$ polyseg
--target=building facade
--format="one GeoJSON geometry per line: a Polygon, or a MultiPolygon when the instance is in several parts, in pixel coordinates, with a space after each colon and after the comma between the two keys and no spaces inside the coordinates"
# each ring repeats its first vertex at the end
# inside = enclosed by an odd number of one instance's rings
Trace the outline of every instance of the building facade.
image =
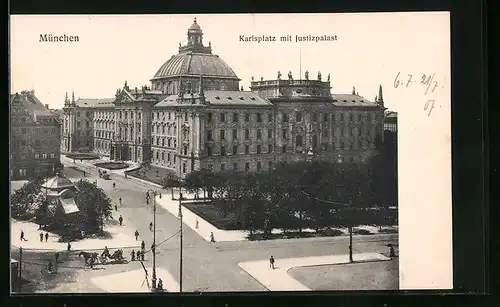
{"type": "Polygon", "coordinates": [[[10,100],[11,123],[10,146],[10,162],[11,178],[16,180],[27,178],[31,176],[48,176],[53,175],[60,166],[60,148],[61,134],[60,123],[55,115],[41,103],[35,95],[33,91],[25,91],[11,95],[10,100]]]}
{"type": "Polygon", "coordinates": [[[298,161],[309,158],[341,162],[362,162],[377,152],[378,145],[383,139],[384,104],[381,86],[377,98],[372,103],[354,91],[350,94],[331,94],[330,76],[323,80],[320,72],[313,81],[306,72],[304,78],[294,79],[291,72],[284,79],[279,71],[276,79],[255,81],[253,76],[249,92],[238,86],[240,80],[228,64],[212,52],[211,43],[206,47],[203,42],[203,33],[195,18],[187,33],[187,44],[179,46],[178,53],[165,62],[150,81],[152,86],[131,89],[126,82],[123,88],[117,90],[114,99],[101,104],[95,103],[86,108],[72,100],[65,109],[65,120],[71,128],[66,130],[70,152],[86,146],[86,142],[82,135],[82,124],[77,128],[78,118],[93,118],[93,145],[91,150],[115,160],[128,160],[136,162],[149,162],[155,166],[169,169],[182,177],[195,170],[206,168],[215,171],[231,170],[265,171],[273,167],[274,163],[284,161],[298,161]],[[77,111],[86,109],[90,113],[84,117],[77,117],[77,111]]]}

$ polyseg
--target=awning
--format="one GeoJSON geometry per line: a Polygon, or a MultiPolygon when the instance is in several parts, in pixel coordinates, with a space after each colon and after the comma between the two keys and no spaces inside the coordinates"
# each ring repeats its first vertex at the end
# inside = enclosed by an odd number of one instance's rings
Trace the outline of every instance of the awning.
{"type": "Polygon", "coordinates": [[[79,212],[79,209],[76,204],[74,198],[62,198],[61,200],[60,198],[61,204],[62,206],[65,214],[68,214],[72,213],[79,212]]]}
{"type": "Polygon", "coordinates": [[[11,264],[15,264],[19,262],[18,261],[14,259],[11,258],[11,264]]]}

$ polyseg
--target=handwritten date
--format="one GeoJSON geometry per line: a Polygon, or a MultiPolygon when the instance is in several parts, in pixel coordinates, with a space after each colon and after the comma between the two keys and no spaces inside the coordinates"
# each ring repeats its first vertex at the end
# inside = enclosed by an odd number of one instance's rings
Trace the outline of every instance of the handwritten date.
{"type": "Polygon", "coordinates": [[[398,72],[394,80],[394,88],[397,88],[401,86],[407,88],[413,84],[417,83],[425,87],[425,96],[429,93],[433,93],[439,85],[438,81],[435,80],[435,73],[431,74],[423,74],[419,77],[411,74],[401,75],[401,72],[398,72]]]}

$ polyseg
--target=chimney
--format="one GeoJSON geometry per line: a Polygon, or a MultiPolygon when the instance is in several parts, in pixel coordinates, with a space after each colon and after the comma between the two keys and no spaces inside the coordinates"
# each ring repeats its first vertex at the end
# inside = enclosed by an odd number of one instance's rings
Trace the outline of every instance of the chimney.
{"type": "Polygon", "coordinates": [[[49,104],[45,104],[46,109],[50,110],[49,109],[49,104]]]}

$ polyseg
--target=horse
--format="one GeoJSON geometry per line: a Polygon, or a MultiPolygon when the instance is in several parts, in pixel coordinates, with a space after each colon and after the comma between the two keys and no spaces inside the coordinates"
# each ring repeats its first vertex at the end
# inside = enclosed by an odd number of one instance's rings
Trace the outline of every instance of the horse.
{"type": "Polygon", "coordinates": [[[96,260],[97,260],[98,253],[91,253],[82,251],[79,253],[79,257],[81,257],[83,254],[85,261],[85,263],[89,264],[96,260]]]}

